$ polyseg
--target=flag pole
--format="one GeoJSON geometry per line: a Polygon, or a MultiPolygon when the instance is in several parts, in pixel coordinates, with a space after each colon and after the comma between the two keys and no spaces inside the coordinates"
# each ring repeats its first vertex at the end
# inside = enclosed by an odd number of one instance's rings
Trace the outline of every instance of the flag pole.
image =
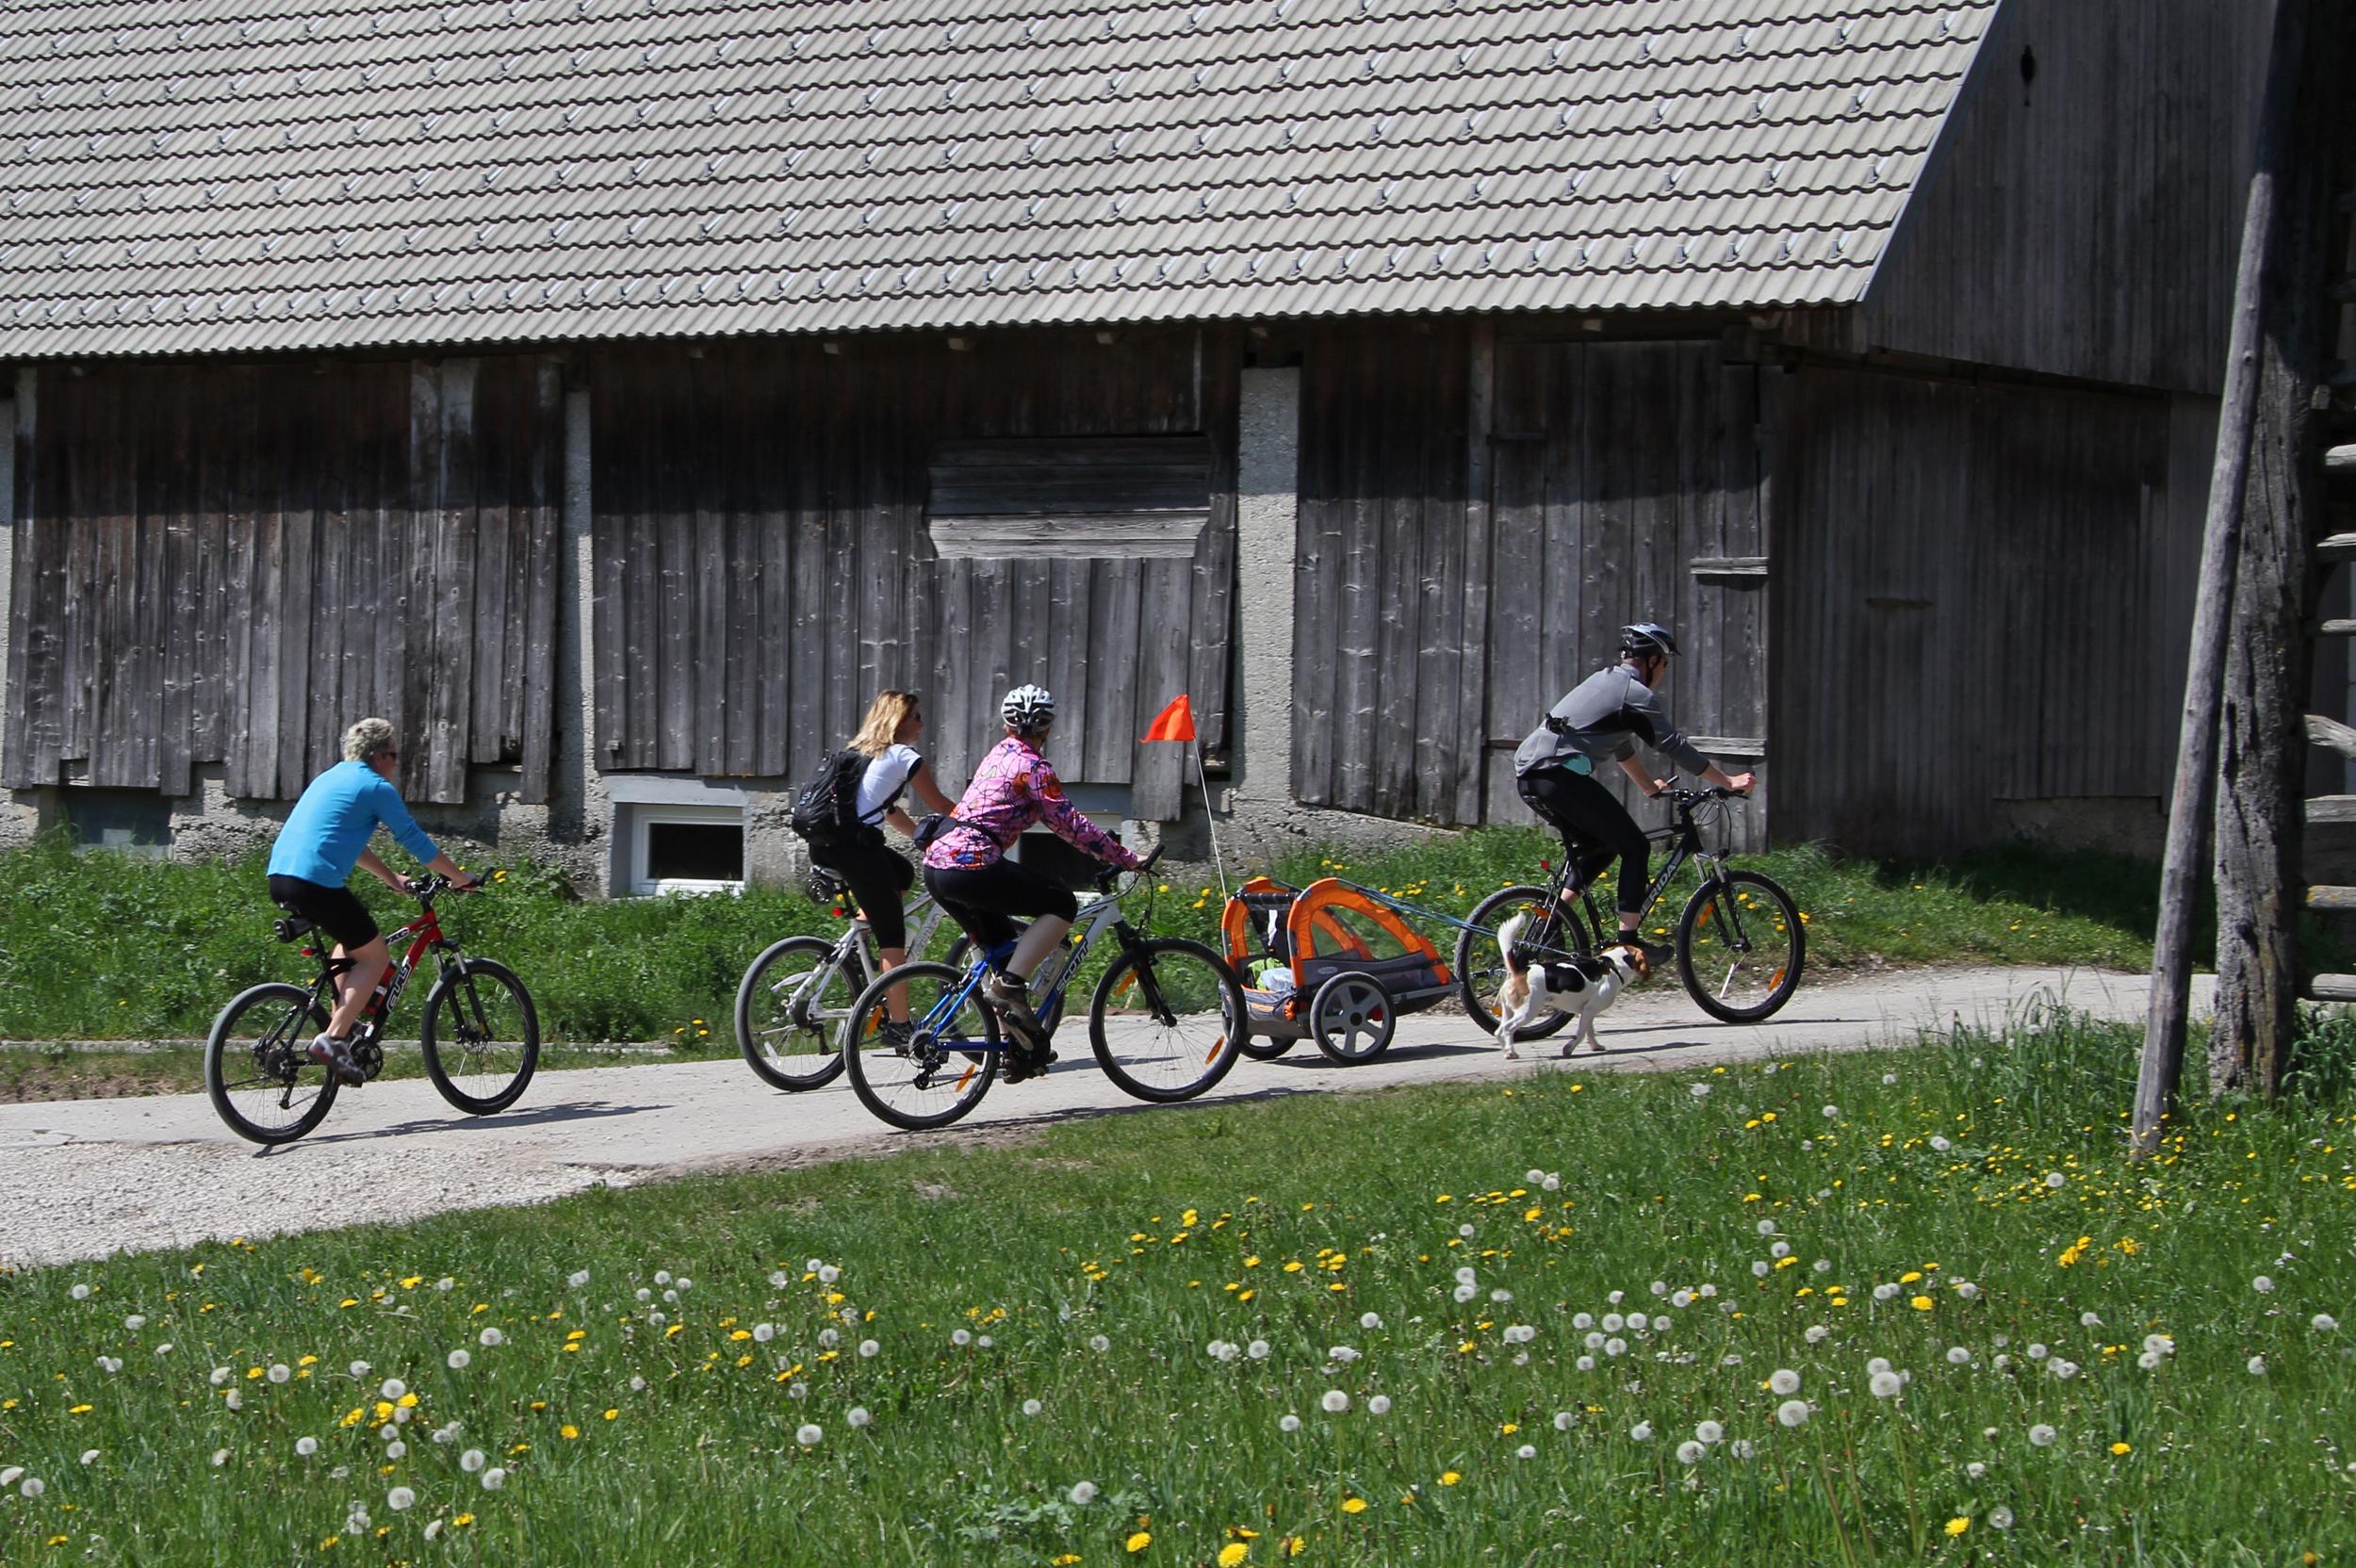
{"type": "Polygon", "coordinates": [[[1198,776],[1205,805],[1206,821],[1214,852],[1214,860],[1223,902],[1232,896],[1229,891],[1211,798],[1198,735],[1192,742],[1197,762],[1198,776]]]}

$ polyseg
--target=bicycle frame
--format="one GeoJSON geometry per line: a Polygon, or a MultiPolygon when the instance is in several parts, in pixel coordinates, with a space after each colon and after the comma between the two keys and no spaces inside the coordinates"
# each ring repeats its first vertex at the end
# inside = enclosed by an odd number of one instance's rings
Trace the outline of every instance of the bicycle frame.
{"type": "MultiPolygon", "coordinates": [[[[1689,860],[1702,867],[1699,886],[1706,889],[1718,879],[1727,856],[1705,848],[1690,803],[1679,803],[1677,821],[1667,827],[1647,832],[1647,840],[1667,842],[1670,849],[1661,870],[1651,880],[1639,912],[1640,927],[1651,915],[1689,860]]],[[[1575,891],[1588,922],[1599,938],[1607,929],[1592,895],[1593,882],[1570,890],[1568,884],[1576,870],[1567,855],[1562,863],[1551,868],[1548,887],[1549,896],[1559,906],[1565,891],[1575,891]]]]}
{"type": "MultiPolygon", "coordinates": [[[[853,916],[842,936],[836,939],[829,960],[803,976],[787,1003],[798,1019],[806,996],[820,995],[838,972],[847,972],[854,978],[853,994],[858,995],[884,972],[873,951],[872,929],[863,914],[853,916]]],[[[922,894],[907,909],[917,918],[911,922],[906,953],[920,956],[925,952],[946,913],[929,894],[922,894]]]]}
{"type": "MultiPolygon", "coordinates": [[[[387,946],[408,939],[410,945],[386,970],[357,1023],[352,1043],[354,1054],[372,1078],[382,1066],[382,1035],[392,1011],[428,952],[438,951],[454,956],[460,952],[459,944],[443,934],[435,909],[428,904],[417,917],[385,937],[387,946]]],[[[301,948],[303,956],[319,959],[321,969],[312,987],[314,1004],[332,1014],[339,994],[338,978],[352,967],[352,959],[330,957],[331,944],[322,929],[319,945],[301,948]]]]}
{"type": "MultiPolygon", "coordinates": [[[[1139,939],[1123,916],[1119,894],[1104,894],[1080,907],[1074,918],[1072,936],[1067,937],[1068,957],[1044,997],[1033,1006],[1044,1032],[1052,1037],[1060,1024],[1071,983],[1088,956],[1108,926],[1124,949],[1139,939]]],[[[957,1017],[993,967],[990,954],[977,957],[961,982],[943,996],[916,1026],[918,1032],[937,1034],[957,1017]]],[[[1006,1050],[1011,1042],[1003,1035],[996,1042],[961,1040],[956,1050],[1006,1050]]]]}

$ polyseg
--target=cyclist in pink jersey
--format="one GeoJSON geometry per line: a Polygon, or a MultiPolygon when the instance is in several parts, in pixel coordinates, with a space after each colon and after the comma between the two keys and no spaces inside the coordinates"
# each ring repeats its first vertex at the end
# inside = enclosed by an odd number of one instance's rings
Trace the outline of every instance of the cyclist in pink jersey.
{"type": "Polygon", "coordinates": [[[1009,1064],[1010,1081],[1042,1070],[1049,1056],[1045,1037],[1027,999],[1027,982],[1041,961],[1059,945],[1077,913],[1077,901],[1069,888],[1004,856],[1025,829],[1039,822],[1082,851],[1127,871],[1139,868],[1138,858],[1073,807],[1040,751],[1055,719],[1054,697],[1042,688],[1026,684],[1007,693],[1001,710],[1007,736],[982,760],[948,825],[925,851],[926,889],[985,951],[1016,939],[1011,958],[982,986],[983,1002],[997,1011],[1030,1053],[1009,1064]],[[1012,916],[1032,918],[1018,940],[1012,916]]]}

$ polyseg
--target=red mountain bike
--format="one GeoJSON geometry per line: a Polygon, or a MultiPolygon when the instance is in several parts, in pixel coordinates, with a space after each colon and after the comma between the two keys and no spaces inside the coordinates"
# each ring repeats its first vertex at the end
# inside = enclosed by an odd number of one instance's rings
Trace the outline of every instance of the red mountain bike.
{"type": "MultiPolygon", "coordinates": [[[[439,974],[427,996],[419,1043],[427,1075],[450,1104],[474,1115],[490,1115],[511,1106],[528,1086],[536,1065],[539,1039],[536,1011],[522,983],[511,970],[492,959],[466,956],[440,926],[434,901],[454,885],[433,875],[411,886],[423,912],[387,939],[411,943],[379,984],[354,1033],[351,1054],[370,1081],[384,1067],[384,1031],[392,1009],[426,955],[432,952],[439,974]]],[[[352,961],[330,956],[333,944],[321,931],[302,953],[319,961],[319,972],[307,988],[287,983],[267,983],[238,993],[218,1016],[207,1041],[204,1070],[208,1097],[230,1130],[265,1146],[291,1142],[317,1127],[333,1102],[338,1086],[328,1067],[310,1060],[307,1048],[328,1023],[336,995],[336,981],[352,961]]],[[[275,921],[272,930],[281,941],[295,941],[317,929],[307,919],[291,916],[275,921]]]]}

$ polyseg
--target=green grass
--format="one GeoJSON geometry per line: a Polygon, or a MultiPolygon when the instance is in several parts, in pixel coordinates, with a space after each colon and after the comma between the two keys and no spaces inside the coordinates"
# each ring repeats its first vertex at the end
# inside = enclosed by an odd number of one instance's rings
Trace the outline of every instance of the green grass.
{"type": "MultiPolygon", "coordinates": [[[[181,864],[75,854],[57,840],[0,855],[0,1039],[202,1037],[226,998],[261,979],[307,977],[307,962],[270,939],[261,864],[181,864]]],[[[548,1039],[567,1041],[666,1040],[685,1051],[728,1052],[734,988],[750,958],[779,936],[839,930],[829,913],[790,890],[754,890],[740,897],[577,900],[550,870],[522,866],[491,896],[445,904],[447,925],[471,950],[504,959],[527,980],[548,1039]]],[[[2157,869],[2121,857],[2005,849],[1924,869],[1836,858],[1804,847],[1746,859],[1790,887],[1808,918],[1809,963],[1818,973],[1844,968],[1971,962],[2147,966],[2157,869]]],[[[1366,858],[1306,852],[1279,868],[1298,883],[1333,870],[1459,914],[1502,884],[1535,879],[1560,842],[1533,830],[1490,828],[1366,858]]],[[[1200,876],[1155,893],[1149,924],[1161,933],[1213,938],[1219,896],[1200,876]]],[[[354,883],[389,931],[416,909],[364,876],[354,883]]],[[[1651,923],[1662,936],[1674,925],[1675,905],[1651,923]]],[[[1444,957],[1452,953],[1453,932],[1435,930],[1444,957]]]]}
{"type": "Polygon", "coordinates": [[[2356,1549],[2356,1185],[2344,1076],[2273,1108],[2196,1107],[2148,1166],[2120,1159],[2133,1035],[2052,1015],[1915,1052],[1651,1075],[1547,1073],[1521,1084],[1103,1116],[991,1147],[939,1142],[892,1159],[587,1196],[548,1206],[75,1266],[0,1279],[0,1562],[222,1561],[1105,1564],[1302,1563],[2292,1563],[2356,1549]],[[497,1492],[466,1466],[472,1450],[506,1473],[497,1492]],[[1877,1396],[1873,1357],[1910,1380],[1877,1396]]]}

